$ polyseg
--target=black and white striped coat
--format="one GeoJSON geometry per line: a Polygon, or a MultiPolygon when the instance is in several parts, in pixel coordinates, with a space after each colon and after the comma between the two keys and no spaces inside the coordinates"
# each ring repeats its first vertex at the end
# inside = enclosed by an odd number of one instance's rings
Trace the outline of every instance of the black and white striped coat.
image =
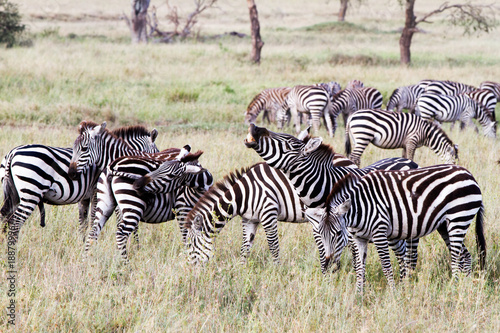
{"type": "Polygon", "coordinates": [[[495,110],[498,99],[493,92],[487,89],[477,89],[472,91],[465,94],[477,102],[484,106],[486,110],[489,114],[489,117],[494,121],[496,121],[495,110]]]}
{"type": "MultiPolygon", "coordinates": [[[[445,229],[449,237],[449,248],[451,255],[452,276],[456,277],[461,269],[463,255],[466,250],[464,240],[468,228],[476,214],[476,237],[481,270],[485,267],[486,255],[486,245],[483,230],[483,216],[484,210],[480,188],[471,173],[462,167],[453,165],[438,165],[409,171],[376,171],[360,178],[350,175],[337,184],[330,196],[326,208],[308,209],[306,215],[313,225],[314,235],[322,241],[328,259],[326,265],[338,262],[343,249],[347,245],[349,233],[354,239],[354,244],[358,252],[356,269],[358,291],[363,292],[367,246],[371,240],[375,245],[382,264],[382,268],[390,287],[394,289],[394,281],[388,249],[389,240],[405,240],[410,243],[413,239],[419,239],[436,230],[445,229]]],[[[465,272],[470,273],[471,267],[467,267],[465,272]]]]}
{"type": "Polygon", "coordinates": [[[397,113],[389,111],[367,109],[358,111],[349,118],[346,130],[346,139],[345,144],[347,157],[351,159],[355,164],[359,166],[361,156],[367,146],[371,143],[379,148],[390,149],[403,148],[403,152],[402,157],[413,160],[415,151],[419,147],[426,146],[430,148],[443,159],[445,163],[451,164],[455,164],[455,160],[458,159],[458,147],[452,142],[441,128],[429,122],[414,114],[402,113],[397,113]]]}
{"type": "Polygon", "coordinates": [[[387,104],[387,110],[390,111],[402,112],[403,109],[407,109],[411,113],[413,113],[418,99],[423,92],[424,92],[424,88],[419,84],[414,85],[402,86],[395,89],[391,95],[387,104]]]}
{"type": "Polygon", "coordinates": [[[319,131],[320,119],[324,116],[328,132],[331,138],[333,137],[336,127],[336,123],[331,116],[331,103],[330,94],[323,87],[312,85],[300,85],[292,88],[287,97],[281,109],[277,115],[277,125],[281,130],[287,120],[287,113],[290,112],[291,117],[294,122],[297,133],[299,133],[301,120],[299,113],[304,113],[310,115],[311,122],[315,131],[319,131]]]}
{"type": "Polygon", "coordinates": [[[184,242],[185,238],[184,220],[187,213],[201,196],[213,184],[213,176],[206,170],[201,168],[197,160],[202,152],[187,155],[177,148],[172,148],[157,154],[153,157],[127,156],[114,160],[100,176],[97,187],[97,199],[95,217],[85,245],[86,252],[97,239],[103,227],[113,212],[118,208],[119,218],[116,234],[117,246],[122,257],[127,263],[128,259],[126,244],[131,233],[136,232],[140,221],[154,224],[170,221],[177,217],[184,242]],[[157,171],[162,166],[162,186],[160,191],[156,186],[151,193],[151,188],[147,188],[144,178],[157,171]]]}
{"type": "Polygon", "coordinates": [[[500,101],[500,83],[495,82],[491,81],[484,81],[480,84],[479,89],[485,89],[490,91],[494,94],[498,101],[499,99],[500,101]]]}
{"type": "MultiPolygon", "coordinates": [[[[11,150],[5,157],[0,168],[5,200],[1,212],[4,221],[10,224],[16,238],[20,229],[26,220],[38,205],[41,215],[41,225],[45,226],[45,216],[44,203],[55,205],[79,204],[79,222],[82,235],[86,232],[89,208],[94,192],[96,183],[101,171],[94,164],[74,179],[69,176],[70,163],[72,152],[72,148],[61,148],[35,144],[19,146],[11,150]]],[[[114,130],[111,134],[127,146],[153,153],[159,151],[154,142],[158,134],[156,130],[149,132],[142,125],[114,130]]]]}
{"type": "Polygon", "coordinates": [[[381,108],[383,101],[383,96],[376,88],[370,87],[362,87],[364,88],[350,89],[344,89],[335,96],[332,108],[333,117],[337,120],[338,114],[342,113],[344,124],[347,124],[348,117],[357,110],[370,108],[371,109],[377,109],[381,108]]]}
{"type": "Polygon", "coordinates": [[[263,120],[267,120],[267,123],[274,123],[276,119],[276,114],[282,107],[285,102],[286,98],[288,94],[292,88],[288,87],[281,87],[277,88],[269,88],[264,90],[255,96],[249,104],[245,113],[245,124],[249,124],[255,122],[260,112],[264,112],[262,118],[263,120]]]}
{"type": "Polygon", "coordinates": [[[450,95],[457,95],[465,93],[470,92],[477,89],[476,87],[458,82],[451,81],[447,80],[440,81],[436,80],[431,80],[425,87],[425,92],[423,92],[427,94],[450,95]]]}
{"type": "Polygon", "coordinates": [[[477,119],[483,129],[484,136],[496,138],[496,122],[492,119],[490,114],[485,107],[468,96],[463,94],[454,96],[433,94],[424,93],[418,100],[416,110],[416,114],[429,121],[433,119],[438,123],[447,122],[453,122],[458,120],[462,123],[469,126],[474,126],[472,119],[477,119]]]}

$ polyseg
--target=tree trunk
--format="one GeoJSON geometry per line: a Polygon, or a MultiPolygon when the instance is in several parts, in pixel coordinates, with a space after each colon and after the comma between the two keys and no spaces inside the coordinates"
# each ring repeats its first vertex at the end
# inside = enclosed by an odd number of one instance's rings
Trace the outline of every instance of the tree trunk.
{"type": "Polygon", "coordinates": [[[262,46],[263,48],[264,43],[261,39],[260,32],[260,24],[259,24],[257,8],[254,0],[247,0],[247,3],[249,10],[251,25],[252,47],[252,53],[251,57],[253,62],[260,64],[261,52],[262,46]]]}
{"type": "Polygon", "coordinates": [[[414,14],[414,6],[415,0],[405,0],[405,25],[402,32],[399,43],[400,47],[400,61],[401,65],[409,66],[411,62],[411,54],[410,50],[411,42],[414,32],[415,32],[416,22],[415,23],[416,18],[414,14]]]}
{"type": "Polygon", "coordinates": [[[342,21],[341,22],[345,21],[345,17],[348,6],[348,4],[349,0],[340,0],[340,7],[338,15],[338,21],[342,21]]]}
{"type": "Polygon", "coordinates": [[[147,32],[147,13],[150,1],[151,0],[133,0],[132,3],[131,24],[130,26],[132,43],[148,43],[147,32]]]}

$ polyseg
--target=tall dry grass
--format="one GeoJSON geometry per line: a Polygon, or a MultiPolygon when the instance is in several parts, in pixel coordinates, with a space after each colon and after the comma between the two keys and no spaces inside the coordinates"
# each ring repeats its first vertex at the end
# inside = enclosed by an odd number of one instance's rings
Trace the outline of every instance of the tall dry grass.
{"type": "MultiPolygon", "coordinates": [[[[468,38],[439,20],[425,28],[429,33],[414,37],[412,68],[398,67],[398,29],[402,24],[402,9],[382,1],[352,8],[348,15],[349,24],[339,25],[334,22],[335,3],[312,2],[307,12],[302,1],[271,1],[258,5],[264,42],[263,61],[259,67],[249,63],[249,39],[220,38],[163,45],[130,46],[125,24],[118,20],[76,19],[83,14],[117,15],[130,10],[121,2],[57,2],[58,8],[28,0],[20,1],[34,37],[34,47],[5,50],[0,54],[0,154],[4,155],[18,144],[35,143],[70,147],[77,134],[76,126],[81,120],[108,121],[110,128],[139,123],[160,129],[159,148],[180,147],[187,143],[205,152],[200,161],[219,179],[230,171],[262,161],[242,144],[247,128],[243,124],[243,113],[252,97],[263,88],[335,80],[344,85],[354,77],[382,91],[386,99],[394,88],[426,78],[450,79],[476,85],[485,80],[499,81],[500,41],[497,33],[468,38]]],[[[355,294],[355,277],[350,266],[349,254],[344,255],[340,272],[322,276],[310,226],[279,223],[281,265],[273,265],[263,231],[259,231],[247,265],[240,265],[241,225],[239,217],[229,222],[216,239],[216,256],[204,267],[190,267],[186,261],[175,220],[161,225],[140,224],[140,246],[131,243],[131,264],[124,268],[115,248],[115,218],[110,219],[86,262],[81,262],[83,245],[77,232],[77,206],[47,207],[47,227],[39,227],[37,212],[22,227],[17,260],[17,331],[301,331],[499,331],[500,226],[498,160],[500,156],[499,141],[486,139],[469,130],[462,133],[444,128],[460,149],[460,163],[473,173],[482,188],[486,210],[485,229],[488,248],[487,269],[455,282],[450,281],[449,255],[439,236],[431,235],[420,242],[417,272],[410,280],[399,284],[394,295],[388,291],[375,250],[370,248],[367,264],[367,287],[363,299],[355,294]]],[[[199,19],[202,37],[232,30],[248,32],[247,9],[240,3],[221,1],[218,8],[199,19]]],[[[401,154],[400,150],[382,150],[369,146],[363,155],[363,165],[401,154]]],[[[414,160],[422,166],[442,163],[428,148],[419,148],[414,160]]],[[[324,128],[320,132],[327,142],[343,153],[342,126],[334,139],[329,139],[324,128]]],[[[477,263],[473,227],[465,240],[477,263]]],[[[6,281],[6,252],[0,254],[2,281],[6,281]]],[[[6,283],[0,283],[0,304],[7,304],[6,283]]],[[[433,1],[422,1],[417,14],[433,7],[433,1]]],[[[11,329],[1,315],[0,331],[11,329]]]]}

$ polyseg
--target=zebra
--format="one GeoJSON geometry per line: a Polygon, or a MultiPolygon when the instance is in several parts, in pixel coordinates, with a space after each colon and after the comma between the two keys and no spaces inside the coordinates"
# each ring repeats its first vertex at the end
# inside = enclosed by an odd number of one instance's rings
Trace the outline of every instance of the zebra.
{"type": "Polygon", "coordinates": [[[386,110],[391,111],[402,112],[402,109],[408,109],[409,113],[413,113],[418,99],[423,92],[424,92],[424,88],[419,84],[414,85],[402,86],[395,89],[391,95],[387,104],[386,110]]]}
{"type": "Polygon", "coordinates": [[[390,149],[403,148],[403,153],[402,157],[413,160],[416,148],[423,146],[427,146],[440,156],[448,164],[454,164],[458,157],[458,146],[453,144],[444,131],[436,125],[428,122],[415,114],[403,113],[395,113],[391,111],[377,110],[365,109],[367,110],[360,110],[350,116],[346,130],[346,137],[345,144],[346,154],[359,168],[360,162],[360,158],[367,145],[371,143],[380,148],[390,149]],[[353,147],[351,150],[351,141],[353,147]]]}
{"type": "MultiPolygon", "coordinates": [[[[5,157],[1,164],[0,171],[4,194],[4,203],[0,212],[4,223],[4,230],[9,224],[16,242],[21,227],[37,206],[40,211],[40,226],[45,227],[45,212],[44,203],[55,205],[64,205],[78,203],[79,209],[79,226],[80,232],[83,236],[88,224],[87,220],[90,204],[93,197],[95,187],[100,171],[96,166],[90,166],[87,171],[74,178],[69,177],[69,172],[72,148],[62,148],[36,144],[18,146],[11,150],[5,157]]],[[[133,126],[119,129],[112,132],[117,139],[138,149],[152,153],[159,151],[154,142],[158,134],[156,129],[149,132],[142,126],[133,126]]]]}
{"type": "Polygon", "coordinates": [[[112,213],[118,209],[119,213],[119,221],[117,225],[116,238],[118,249],[125,263],[128,263],[127,246],[128,237],[137,230],[140,221],[147,223],[160,223],[172,220],[177,217],[184,243],[185,234],[183,226],[185,217],[187,213],[201,196],[213,183],[213,176],[197,162],[202,151],[192,154],[185,149],[170,148],[152,157],[136,156],[124,156],[113,161],[100,176],[97,187],[97,199],[95,217],[85,245],[85,253],[88,253],[91,246],[97,239],[102,229],[112,213]],[[151,188],[144,179],[155,174],[160,167],[162,177],[161,188],[157,187],[151,188]]]}
{"type": "Polygon", "coordinates": [[[352,89],[345,89],[340,92],[334,97],[335,101],[332,105],[333,118],[336,119],[341,112],[346,126],[349,115],[360,109],[370,108],[373,109],[380,109],[383,101],[383,96],[376,88],[368,87],[362,87],[364,88],[352,89]]]}
{"type": "Polygon", "coordinates": [[[435,80],[431,80],[425,87],[424,93],[430,94],[447,95],[457,95],[469,92],[478,89],[473,86],[457,82],[447,80],[441,81],[435,80]]]}
{"type": "MultiPolygon", "coordinates": [[[[307,130],[303,131],[297,138],[285,133],[275,133],[251,123],[246,139],[244,142],[247,147],[255,150],[271,167],[281,170],[290,180],[302,202],[308,207],[323,207],[330,191],[337,182],[350,172],[361,176],[377,169],[395,170],[416,168],[419,166],[414,162],[404,158],[390,158],[384,159],[362,169],[358,169],[351,166],[338,166],[334,162],[335,153],[330,145],[323,144],[321,137],[310,137],[307,130]]],[[[416,249],[411,249],[412,258],[416,258],[416,249]]],[[[325,258],[320,251],[320,261],[324,262],[325,258]]]]}
{"type": "Polygon", "coordinates": [[[484,81],[480,84],[479,89],[485,89],[490,91],[494,94],[498,101],[499,99],[500,101],[500,83],[495,82],[491,81],[484,81]]]}
{"type": "Polygon", "coordinates": [[[301,118],[297,112],[304,113],[311,115],[310,116],[313,127],[316,132],[319,130],[320,122],[320,118],[324,116],[328,132],[330,137],[333,137],[336,127],[336,123],[331,116],[331,104],[330,93],[326,91],[323,87],[315,86],[298,85],[291,89],[282,107],[277,114],[277,128],[282,129],[284,124],[287,120],[287,112],[289,111],[292,119],[294,119],[297,133],[300,133],[300,126],[301,118]]]}
{"type": "Polygon", "coordinates": [[[471,118],[476,118],[481,125],[485,136],[495,138],[497,125],[483,105],[477,102],[468,96],[463,94],[454,96],[423,93],[419,99],[415,110],[416,114],[429,121],[433,118],[435,122],[439,123],[444,122],[451,122],[459,120],[464,124],[470,126],[474,126],[471,118]]]}
{"type": "Polygon", "coordinates": [[[268,124],[275,121],[276,117],[276,114],[285,102],[286,97],[292,88],[288,87],[280,87],[278,88],[269,88],[264,90],[255,96],[249,104],[245,113],[245,124],[247,125],[251,123],[256,121],[257,117],[261,111],[264,111],[262,118],[267,121],[268,124]]]}
{"type": "Polygon", "coordinates": [[[498,100],[494,93],[490,90],[486,89],[477,89],[470,92],[464,94],[471,98],[485,107],[489,114],[490,118],[494,121],[496,121],[495,112],[495,108],[498,100]]]}
{"type": "Polygon", "coordinates": [[[387,244],[392,240],[404,240],[408,242],[425,236],[436,230],[440,231],[444,228],[449,236],[448,248],[451,254],[452,277],[457,278],[459,271],[471,274],[471,262],[466,263],[467,267],[463,268],[462,256],[465,251],[464,237],[475,215],[476,217],[476,241],[478,249],[480,268],[484,269],[486,262],[486,244],[483,229],[483,221],[484,209],[480,187],[470,172],[462,167],[454,165],[438,165],[414,170],[400,171],[376,171],[361,177],[352,174],[347,176],[336,185],[329,197],[326,208],[312,208],[306,210],[306,215],[313,225],[313,232],[322,244],[327,257],[326,266],[339,262],[343,248],[347,245],[349,236],[353,236],[355,246],[358,252],[356,269],[357,289],[362,294],[365,275],[365,264],[368,242],[372,240],[376,247],[382,264],[382,268],[391,289],[394,289],[394,281],[387,244]]]}

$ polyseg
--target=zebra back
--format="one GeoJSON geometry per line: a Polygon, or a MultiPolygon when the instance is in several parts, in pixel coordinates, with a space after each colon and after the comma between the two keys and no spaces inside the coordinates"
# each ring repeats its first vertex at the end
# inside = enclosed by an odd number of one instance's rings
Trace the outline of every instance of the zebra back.
{"type": "Polygon", "coordinates": [[[442,95],[456,95],[464,93],[470,92],[476,89],[474,86],[452,81],[446,80],[444,81],[434,81],[428,84],[425,89],[425,93],[437,94],[442,95]]]}
{"type": "Polygon", "coordinates": [[[500,100],[500,83],[495,82],[491,81],[484,81],[480,84],[479,88],[489,90],[494,93],[497,100],[500,100]]]}

